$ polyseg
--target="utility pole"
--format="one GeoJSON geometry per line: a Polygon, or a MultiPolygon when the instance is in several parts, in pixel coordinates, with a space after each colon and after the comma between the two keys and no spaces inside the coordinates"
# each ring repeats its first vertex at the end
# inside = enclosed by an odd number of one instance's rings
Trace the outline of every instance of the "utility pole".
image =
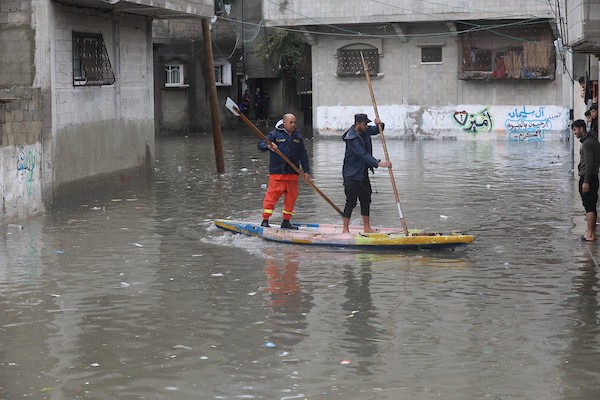
{"type": "Polygon", "coordinates": [[[209,91],[209,99],[213,131],[213,138],[217,169],[217,173],[224,173],[225,171],[220,119],[219,114],[217,91],[216,87],[214,66],[211,35],[210,30],[210,25],[208,19],[204,18],[202,20],[202,28],[205,51],[206,63],[208,71],[207,82],[206,81],[209,91]]]}

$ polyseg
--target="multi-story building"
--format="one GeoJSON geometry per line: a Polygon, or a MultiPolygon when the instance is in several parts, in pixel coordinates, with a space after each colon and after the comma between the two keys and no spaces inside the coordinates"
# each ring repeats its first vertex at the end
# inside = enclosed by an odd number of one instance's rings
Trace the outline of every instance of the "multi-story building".
{"type": "MultiPolygon", "coordinates": [[[[265,29],[262,19],[261,0],[215,0],[215,16],[211,20],[211,36],[216,85],[220,105],[224,104],[229,96],[241,105],[243,94],[247,89],[251,99],[247,116],[254,119],[280,118],[282,111],[282,82],[275,64],[264,62],[256,55],[256,48],[265,42],[273,30],[265,29]],[[269,94],[268,108],[257,114],[253,104],[253,97],[256,89],[269,94]]],[[[212,130],[208,97],[208,72],[202,31],[199,20],[158,20],[153,23],[155,86],[155,118],[158,135],[164,135],[183,133],[206,132],[212,130]]],[[[220,118],[223,129],[232,129],[238,126],[240,120],[220,106],[220,118]]]]}
{"type": "Polygon", "coordinates": [[[77,191],[102,182],[116,182],[143,175],[152,165],[154,142],[153,76],[151,23],[154,18],[212,17],[214,13],[214,0],[174,0],[157,2],[150,0],[1,0],[0,5],[0,190],[2,197],[0,221],[4,222],[36,213],[77,191]]]}
{"type": "Polygon", "coordinates": [[[587,88],[589,97],[593,98],[598,96],[598,75],[599,71],[598,58],[600,58],[600,2],[589,0],[577,0],[566,2],[567,10],[564,20],[567,25],[563,27],[566,32],[565,37],[566,44],[570,47],[577,57],[584,61],[579,63],[584,67],[580,69],[583,75],[587,75],[588,81],[592,84],[587,88]]]}
{"type": "Polygon", "coordinates": [[[368,66],[380,119],[385,122],[387,136],[407,138],[450,138],[519,140],[523,141],[561,139],[567,134],[570,104],[569,94],[572,84],[568,62],[557,42],[561,30],[557,23],[559,10],[550,3],[536,0],[509,1],[408,1],[386,1],[336,0],[325,2],[318,0],[263,0],[264,21],[269,26],[293,30],[311,45],[313,121],[314,130],[322,135],[338,135],[351,125],[355,113],[367,112],[373,120],[374,112],[363,67],[363,58],[368,66]]]}

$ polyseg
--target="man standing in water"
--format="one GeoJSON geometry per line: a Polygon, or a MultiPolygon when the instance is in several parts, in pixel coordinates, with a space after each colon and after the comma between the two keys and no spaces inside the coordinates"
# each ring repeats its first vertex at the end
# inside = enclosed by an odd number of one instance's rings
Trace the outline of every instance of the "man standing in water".
{"type": "Polygon", "coordinates": [[[596,241],[597,208],[599,181],[598,174],[600,166],[600,144],[598,141],[597,133],[593,131],[586,131],[586,124],[584,120],[580,119],[573,122],[571,126],[574,136],[578,138],[581,142],[580,157],[580,162],[578,168],[580,178],[579,183],[579,190],[586,213],[587,231],[580,239],[582,241],[596,241]]]}
{"type": "MultiPolygon", "coordinates": [[[[343,233],[350,233],[349,225],[352,212],[359,199],[365,234],[373,231],[370,225],[370,207],[372,191],[368,174],[368,168],[385,167],[391,168],[392,164],[388,161],[381,161],[374,158],[372,154],[372,143],[371,136],[379,134],[379,130],[377,126],[367,126],[371,121],[366,114],[355,114],[355,124],[341,137],[346,142],[346,147],[343,165],[343,172],[344,189],[346,197],[345,207],[343,213],[343,233]]],[[[376,117],[375,123],[384,129],[384,124],[376,117]]]]}
{"type": "Polygon", "coordinates": [[[262,227],[269,227],[269,218],[273,214],[275,205],[282,195],[284,195],[283,221],[281,225],[282,229],[299,229],[290,223],[298,193],[298,174],[288,163],[275,152],[277,148],[298,168],[302,167],[306,179],[311,180],[309,160],[302,135],[296,130],[296,117],[292,114],[285,114],[282,120],[277,123],[275,129],[267,135],[267,139],[272,142],[271,147],[263,140],[259,142],[258,149],[262,151],[271,150],[270,156],[269,169],[270,174],[268,186],[263,202],[262,227]]]}

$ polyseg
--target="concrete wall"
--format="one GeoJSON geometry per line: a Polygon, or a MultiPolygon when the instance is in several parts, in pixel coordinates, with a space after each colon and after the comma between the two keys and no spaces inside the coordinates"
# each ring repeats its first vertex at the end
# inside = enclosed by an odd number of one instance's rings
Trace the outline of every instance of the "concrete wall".
{"type": "Polygon", "coordinates": [[[42,199],[42,166],[43,160],[41,144],[42,133],[47,121],[43,108],[43,90],[39,87],[33,87],[36,79],[37,67],[35,62],[36,54],[36,33],[32,26],[33,7],[30,0],[2,0],[0,4],[0,194],[1,198],[0,221],[12,221],[45,211],[42,199]]]}
{"type": "Polygon", "coordinates": [[[57,197],[61,197],[62,189],[68,192],[93,178],[127,173],[145,165],[146,145],[154,152],[154,136],[152,75],[151,22],[144,18],[124,14],[118,17],[99,11],[81,9],[56,4],[53,48],[56,68],[53,72],[54,89],[53,95],[54,145],[54,184],[57,197]],[[73,86],[72,63],[72,31],[102,34],[116,80],[113,85],[101,86],[73,86]]]}
{"type": "Polygon", "coordinates": [[[528,19],[532,16],[551,18],[555,17],[547,3],[536,0],[509,0],[505,1],[483,0],[476,1],[458,0],[443,0],[432,2],[405,0],[366,3],[362,0],[333,0],[329,1],[315,0],[263,0],[264,19],[267,25],[282,25],[286,26],[297,25],[348,24],[387,22],[411,22],[445,20],[508,19],[528,19]]]}
{"type": "Polygon", "coordinates": [[[40,89],[20,88],[0,89],[0,99],[5,99],[0,105],[0,192],[1,196],[0,221],[11,221],[44,211],[41,190],[41,171],[42,155],[40,139],[42,128],[42,114],[40,89]]]}
{"type": "MultiPolygon", "coordinates": [[[[378,76],[371,79],[381,119],[387,124],[388,135],[394,137],[410,137],[495,138],[538,140],[563,137],[569,107],[561,95],[563,82],[562,68],[557,68],[557,78],[553,81],[467,81],[459,80],[458,42],[455,37],[449,35],[442,39],[414,39],[404,42],[400,38],[382,39],[339,39],[329,36],[319,36],[317,43],[312,47],[313,99],[315,107],[314,123],[315,131],[322,135],[338,135],[351,124],[355,113],[364,112],[374,115],[366,79],[362,76],[344,77],[337,76],[337,50],[351,43],[363,43],[376,47],[380,53],[380,67],[378,76]],[[442,46],[442,64],[424,64],[420,62],[421,45],[434,43],[442,46]],[[522,117],[514,119],[508,115],[516,111],[522,117]],[[526,117],[523,121],[514,121],[526,117]],[[530,133],[523,135],[524,130],[530,133]]],[[[434,25],[414,32],[421,35],[434,25]]]]}
{"type": "Polygon", "coordinates": [[[567,10],[566,15],[569,45],[573,46],[573,50],[576,52],[590,53],[600,55],[600,3],[595,0],[575,0],[567,2],[566,6],[567,10]]]}

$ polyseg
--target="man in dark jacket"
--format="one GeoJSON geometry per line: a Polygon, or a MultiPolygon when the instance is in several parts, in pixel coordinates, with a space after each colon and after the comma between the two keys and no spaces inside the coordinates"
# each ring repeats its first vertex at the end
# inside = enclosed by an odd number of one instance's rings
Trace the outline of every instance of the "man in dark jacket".
{"type": "Polygon", "coordinates": [[[302,135],[296,130],[296,117],[292,114],[286,114],[276,125],[275,129],[267,135],[267,139],[273,143],[271,147],[263,140],[259,142],[258,149],[262,151],[271,150],[269,166],[270,177],[268,187],[263,201],[262,226],[269,227],[269,218],[273,214],[275,205],[282,195],[284,195],[283,221],[280,227],[286,229],[299,229],[290,223],[298,193],[298,174],[290,165],[275,152],[277,148],[298,168],[302,167],[306,179],[311,180],[309,160],[302,135]]]}
{"type": "Polygon", "coordinates": [[[597,136],[598,134],[598,103],[593,103],[590,109],[591,118],[591,122],[589,130],[595,132],[597,136]]]}
{"type": "Polygon", "coordinates": [[[579,184],[579,190],[586,213],[587,232],[579,239],[583,241],[596,241],[597,208],[599,181],[598,173],[600,166],[600,144],[598,141],[597,133],[593,131],[586,132],[586,125],[584,120],[579,119],[573,122],[571,126],[574,136],[578,138],[581,142],[580,157],[580,162],[578,166],[578,172],[580,177],[579,184]]]}
{"type": "MultiPolygon", "coordinates": [[[[377,126],[367,126],[371,121],[366,114],[356,114],[354,126],[349,129],[342,137],[346,144],[346,147],[342,171],[344,184],[344,189],[346,196],[346,202],[343,214],[343,233],[350,233],[349,226],[351,215],[359,199],[365,234],[373,231],[370,224],[370,211],[371,195],[372,191],[368,175],[368,169],[378,167],[392,167],[391,162],[378,160],[372,156],[372,145],[371,136],[379,134],[379,130],[377,126]]],[[[384,129],[384,124],[376,117],[375,123],[384,129]]]]}

